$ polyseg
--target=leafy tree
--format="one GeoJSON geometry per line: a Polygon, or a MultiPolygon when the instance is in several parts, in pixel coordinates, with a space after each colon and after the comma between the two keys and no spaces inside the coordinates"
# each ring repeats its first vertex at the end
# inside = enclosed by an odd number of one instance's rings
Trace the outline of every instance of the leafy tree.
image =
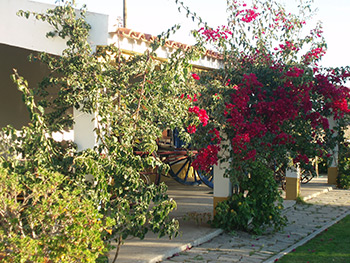
{"type": "Polygon", "coordinates": [[[16,72],[13,77],[23,95],[24,100],[31,114],[31,123],[19,132],[10,127],[4,128],[4,138],[1,148],[5,150],[5,157],[1,161],[1,175],[7,183],[1,190],[2,197],[1,248],[7,258],[16,261],[46,259],[55,262],[71,262],[78,258],[85,262],[92,262],[111,249],[110,242],[116,240],[119,248],[125,238],[131,236],[142,238],[150,231],[171,237],[177,235],[178,222],[168,216],[176,206],[175,201],[168,198],[166,185],[146,184],[141,173],[147,169],[167,170],[166,165],[151,155],[158,147],[156,142],[166,127],[177,128],[185,135],[186,124],[191,118],[187,111],[190,102],[180,98],[181,94],[195,92],[189,61],[198,57],[201,51],[194,48],[186,52],[180,49],[176,50],[167,61],[158,60],[156,51],[165,43],[165,36],[160,36],[144,54],[127,57],[114,46],[99,47],[94,53],[87,40],[90,26],[85,22],[85,8],[77,12],[69,2],[49,10],[43,14],[20,11],[19,14],[25,17],[33,16],[50,24],[53,28],[48,37],[58,36],[67,40],[67,47],[59,57],[44,53],[37,54],[34,58],[47,65],[51,73],[43,79],[38,88],[30,89],[25,82],[16,72]],[[51,138],[54,132],[72,128],[74,119],[71,113],[73,107],[84,113],[94,113],[97,125],[95,131],[98,139],[96,148],[77,152],[74,144],[67,142],[56,142],[51,138]],[[58,88],[58,95],[52,98],[51,93],[58,88]],[[34,94],[40,97],[39,101],[34,100],[34,94]],[[135,152],[144,152],[142,157],[135,152]]]}

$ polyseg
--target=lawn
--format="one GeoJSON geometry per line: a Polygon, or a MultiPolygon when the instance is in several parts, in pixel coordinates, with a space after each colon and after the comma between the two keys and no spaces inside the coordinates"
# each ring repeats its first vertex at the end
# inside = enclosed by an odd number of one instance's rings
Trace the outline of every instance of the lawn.
{"type": "Polygon", "coordinates": [[[294,251],[279,259],[278,262],[291,262],[295,263],[300,262],[307,263],[322,263],[339,262],[350,263],[350,216],[348,216],[343,219],[311,240],[307,243],[299,247],[294,251]]]}

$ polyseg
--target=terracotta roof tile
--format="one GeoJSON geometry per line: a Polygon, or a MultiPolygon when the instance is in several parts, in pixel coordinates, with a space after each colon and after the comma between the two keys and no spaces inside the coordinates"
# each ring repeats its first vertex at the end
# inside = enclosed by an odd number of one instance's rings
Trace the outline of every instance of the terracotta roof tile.
{"type": "MultiPolygon", "coordinates": [[[[139,32],[136,32],[130,29],[126,28],[118,28],[115,33],[117,33],[119,36],[137,40],[139,40],[147,42],[151,42],[157,39],[157,37],[152,35],[139,32]]],[[[172,40],[168,40],[165,42],[165,46],[172,48],[180,48],[186,51],[187,50],[192,47],[189,45],[178,42],[172,40]]],[[[209,57],[221,60],[223,58],[221,54],[217,52],[209,50],[207,50],[204,55],[208,57],[209,57]]]]}

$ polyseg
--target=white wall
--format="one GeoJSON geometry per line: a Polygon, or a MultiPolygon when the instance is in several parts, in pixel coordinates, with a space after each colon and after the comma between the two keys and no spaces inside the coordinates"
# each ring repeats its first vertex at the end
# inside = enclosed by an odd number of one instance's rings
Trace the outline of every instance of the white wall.
{"type": "MultiPolygon", "coordinates": [[[[46,74],[45,69],[34,63],[28,64],[27,57],[32,51],[42,51],[56,55],[61,55],[66,46],[66,41],[57,36],[52,38],[46,38],[46,33],[50,32],[52,28],[48,23],[39,21],[32,17],[28,19],[16,15],[19,10],[41,13],[45,13],[47,9],[51,9],[56,6],[37,2],[30,0],[0,0],[0,54],[3,53],[0,59],[0,78],[0,92],[2,100],[0,100],[2,106],[0,114],[0,126],[4,126],[10,124],[20,128],[28,122],[28,113],[21,99],[21,95],[11,81],[9,76],[13,68],[18,68],[20,74],[24,74],[24,77],[30,81],[31,86],[33,86],[42,79],[42,75],[46,74]]],[[[94,48],[98,45],[106,45],[108,38],[108,15],[87,12],[86,20],[91,26],[89,39],[90,45],[94,48]]],[[[87,116],[79,114],[75,128],[79,130],[73,136],[81,148],[86,148],[86,145],[93,146],[95,139],[93,132],[93,122],[91,122],[91,116],[87,116]]],[[[73,138],[72,131],[54,134],[54,137],[58,140],[69,140],[73,138]]]]}
{"type": "MultiPolygon", "coordinates": [[[[36,20],[32,17],[28,19],[15,15],[19,10],[39,12],[44,13],[46,10],[55,7],[52,5],[44,4],[29,0],[0,0],[0,43],[23,48],[35,51],[44,51],[51,54],[60,55],[65,46],[65,40],[58,37],[50,38],[46,38],[46,33],[52,29],[47,23],[36,20]]],[[[86,20],[92,27],[89,39],[92,46],[107,44],[108,32],[108,16],[106,15],[93,13],[88,13],[86,20]]]]}

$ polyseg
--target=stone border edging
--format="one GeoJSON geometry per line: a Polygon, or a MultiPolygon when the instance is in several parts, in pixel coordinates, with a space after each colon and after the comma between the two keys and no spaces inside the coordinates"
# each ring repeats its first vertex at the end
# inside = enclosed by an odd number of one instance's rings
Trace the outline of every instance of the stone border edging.
{"type": "Polygon", "coordinates": [[[303,200],[306,201],[318,196],[318,195],[329,192],[330,191],[331,191],[336,188],[335,185],[333,186],[331,186],[319,192],[317,192],[308,196],[304,197],[303,200]]]}
{"type": "Polygon", "coordinates": [[[210,240],[224,232],[222,229],[218,229],[204,236],[194,240],[188,243],[175,248],[171,249],[167,251],[162,255],[160,255],[148,261],[148,263],[156,263],[166,259],[173,256],[178,253],[185,251],[185,250],[204,243],[210,240]]]}

